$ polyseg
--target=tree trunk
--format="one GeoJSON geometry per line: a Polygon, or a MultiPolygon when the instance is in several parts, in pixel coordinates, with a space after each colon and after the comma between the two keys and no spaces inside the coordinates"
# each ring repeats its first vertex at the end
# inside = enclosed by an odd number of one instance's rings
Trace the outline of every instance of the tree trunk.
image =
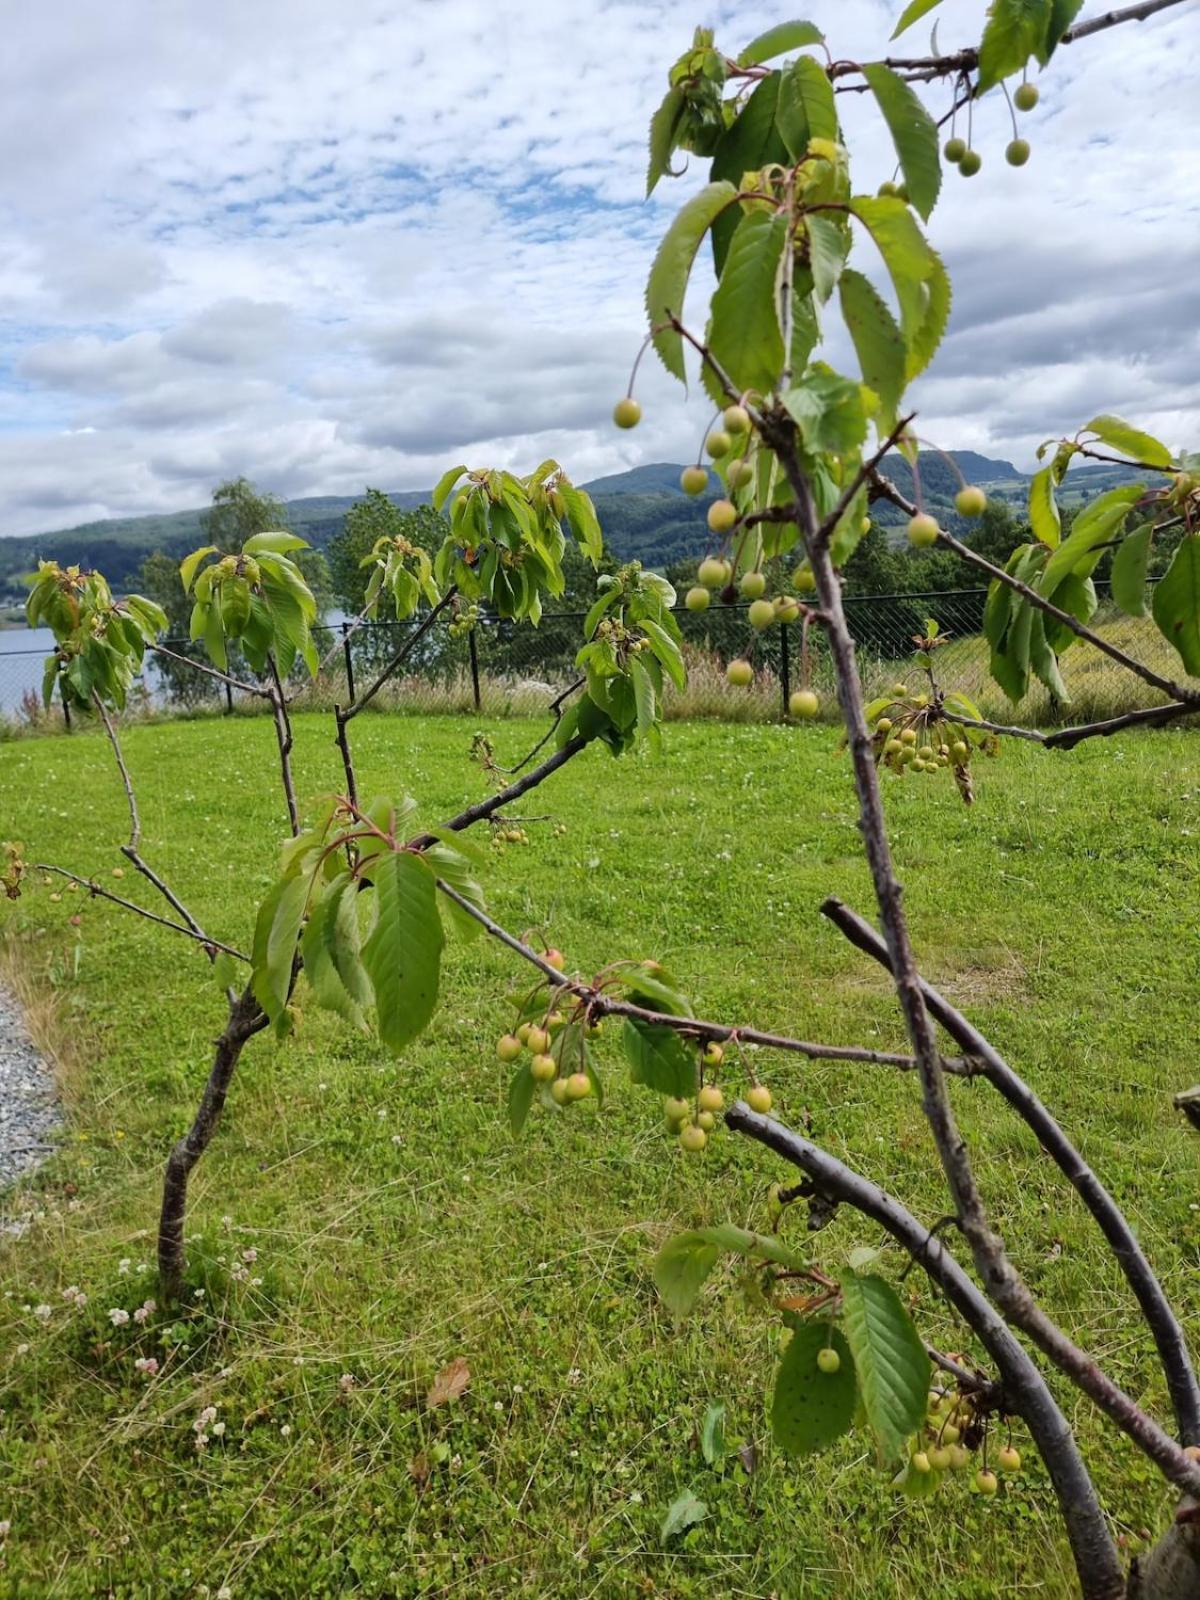
{"type": "Polygon", "coordinates": [[[1200,1516],[1200,1510],[1193,1501],[1184,1501],[1177,1516],[1178,1520],[1163,1534],[1149,1554],[1136,1563],[1130,1577],[1128,1600],[1200,1600],[1200,1524],[1195,1519],[1200,1516]]]}
{"type": "Polygon", "coordinates": [[[185,1266],[184,1239],[188,1178],[207,1146],[219,1122],[229,1086],[245,1043],[266,1025],[268,1020],[248,986],[241,995],[230,1000],[228,1021],[215,1046],[213,1064],[191,1127],[172,1148],[165,1171],[157,1250],[160,1291],[167,1302],[177,1299],[185,1266]]]}

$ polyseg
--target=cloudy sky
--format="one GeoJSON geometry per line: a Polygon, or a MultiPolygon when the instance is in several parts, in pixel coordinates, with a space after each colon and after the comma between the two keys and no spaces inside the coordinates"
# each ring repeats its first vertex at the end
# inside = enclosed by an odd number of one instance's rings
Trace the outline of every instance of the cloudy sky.
{"type": "MultiPolygon", "coordinates": [[[[643,461],[687,459],[706,423],[706,408],[644,362],[645,422],[634,434],[616,434],[608,421],[642,332],[641,290],[655,243],[673,210],[702,179],[701,164],[643,201],[645,126],[695,22],[712,24],[728,53],[796,9],[757,0],[354,0],[61,0],[6,8],[0,99],[0,536],[201,504],[216,481],[242,472],[283,496],[426,487],[455,460],[528,468],[553,453],[579,481],[643,461]]],[[[1023,122],[1034,156],[1020,173],[1003,164],[1008,114],[995,93],[979,108],[974,139],[985,169],[970,182],[951,172],[930,229],[956,284],[951,334],[917,393],[925,436],[1030,464],[1037,441],[1107,409],[1125,413],[1179,443],[1197,444],[1200,127],[1194,77],[1200,3],[1062,49],[1044,78],[1042,105],[1023,122]]],[[[806,9],[841,57],[880,55],[900,0],[814,0],[806,9]]],[[[892,162],[872,109],[853,94],[841,98],[860,189],[890,177],[892,162]]],[[[940,47],[977,40],[983,0],[944,0],[940,47]]],[[[907,36],[918,52],[929,44],[925,22],[907,36]]],[[[938,88],[928,101],[939,115],[949,93],[938,88]]]]}

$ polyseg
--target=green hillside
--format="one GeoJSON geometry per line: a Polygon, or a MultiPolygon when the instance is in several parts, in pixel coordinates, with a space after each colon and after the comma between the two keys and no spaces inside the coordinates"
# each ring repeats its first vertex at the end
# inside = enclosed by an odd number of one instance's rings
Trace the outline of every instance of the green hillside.
{"type": "MultiPolygon", "coordinates": [[[[33,536],[0,538],[0,608],[24,595],[19,580],[41,557],[101,569],[118,589],[131,583],[144,556],[153,550],[180,556],[201,542],[201,507],[175,513],[107,519],[33,536]]],[[[584,486],[593,494],[609,546],[619,559],[637,558],[652,566],[666,566],[698,554],[709,540],[704,516],[709,499],[690,500],[679,490],[680,465],[656,462],[597,479],[584,486]]],[[[1029,478],[1010,463],[965,451],[951,453],[965,477],[1017,509],[1024,507],[1029,478]]],[[[339,531],[355,496],[319,496],[288,502],[290,524],[319,548],[324,548],[339,531]]],[[[923,502],[952,528],[959,525],[951,504],[959,480],[948,460],[935,452],[922,452],[918,464],[923,502]]],[[[1075,506],[1131,476],[1126,469],[1090,463],[1070,471],[1061,496],[1065,504],[1075,506]]],[[[905,460],[892,454],[884,467],[905,495],[914,495],[913,473],[905,460]]],[[[425,503],[429,496],[420,490],[392,493],[395,504],[407,508],[425,503]]],[[[881,524],[898,527],[904,517],[883,502],[876,510],[881,524]]]]}

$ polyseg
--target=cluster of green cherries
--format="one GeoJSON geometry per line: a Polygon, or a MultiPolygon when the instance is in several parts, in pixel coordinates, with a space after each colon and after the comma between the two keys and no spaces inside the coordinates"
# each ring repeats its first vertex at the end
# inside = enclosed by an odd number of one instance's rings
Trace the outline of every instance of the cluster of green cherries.
{"type": "MultiPolygon", "coordinates": [[[[982,157],[961,136],[953,135],[944,144],[943,153],[948,163],[957,167],[963,177],[972,177],[981,170],[982,157]]],[[[1029,160],[1031,149],[1029,142],[1016,134],[1014,125],[1014,136],[1005,148],[1005,158],[1010,167],[1023,167],[1029,160]]],[[[1018,111],[1029,112],[1039,103],[1039,91],[1033,83],[1024,82],[1014,92],[1013,103],[1018,111]]],[[[880,194],[888,187],[893,194],[898,187],[885,185],[880,194]]]]}
{"type": "Polygon", "coordinates": [[[509,824],[499,824],[492,827],[491,843],[494,850],[501,853],[509,845],[520,845],[527,846],[531,843],[527,831],[522,827],[509,824]]]}
{"type": "MultiPolygon", "coordinates": [[[[503,1063],[512,1065],[526,1051],[530,1052],[529,1071],[535,1083],[546,1086],[553,1100],[562,1107],[585,1099],[592,1094],[592,1082],[585,1070],[567,1072],[560,1048],[557,1057],[554,1051],[554,1041],[568,1020],[560,1010],[552,1008],[540,1022],[524,1021],[513,1032],[504,1034],[497,1042],[496,1054],[503,1063]]],[[[551,947],[545,950],[543,959],[558,972],[565,969],[565,958],[561,950],[551,947]]],[[[589,1037],[601,1032],[601,1024],[593,1021],[588,1028],[589,1037]]]]}
{"type": "MultiPolygon", "coordinates": [[[[693,1099],[680,1096],[667,1096],[663,1103],[664,1118],[668,1132],[675,1137],[685,1152],[695,1154],[704,1150],[725,1102],[721,1089],[714,1083],[703,1083],[693,1099]]],[[[773,1103],[771,1092],[765,1085],[756,1082],[748,1090],[745,1097],[748,1105],[761,1115],[769,1112],[773,1103]]],[[[720,1067],[724,1058],[723,1048],[716,1040],[709,1040],[701,1054],[702,1069],[711,1071],[720,1067]]]]}
{"type": "Polygon", "coordinates": [[[480,615],[480,609],[477,604],[472,603],[461,607],[455,613],[448,626],[448,635],[453,638],[458,638],[469,634],[478,622],[480,615]]]}

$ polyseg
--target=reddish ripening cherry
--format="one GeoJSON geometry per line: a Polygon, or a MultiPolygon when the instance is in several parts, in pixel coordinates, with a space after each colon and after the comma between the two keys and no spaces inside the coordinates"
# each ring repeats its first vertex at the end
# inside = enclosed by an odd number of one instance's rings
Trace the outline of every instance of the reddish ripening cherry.
{"type": "Polygon", "coordinates": [[[561,973],[565,967],[565,957],[561,951],[553,946],[545,950],[544,959],[546,963],[561,973]]]}
{"type": "Polygon", "coordinates": [[[680,481],[682,491],[692,497],[702,494],[708,486],[709,475],[707,469],[699,465],[691,465],[682,470],[680,481]]]}
{"type": "Polygon", "coordinates": [[[918,548],[926,548],[937,542],[940,530],[935,519],[927,513],[918,513],[911,518],[907,527],[907,533],[910,544],[918,548]]]}
{"type": "Polygon", "coordinates": [[[613,419],[616,425],[623,429],[632,429],[641,421],[642,409],[639,403],[629,395],[618,401],[613,412],[613,419]]]}
{"type": "Polygon", "coordinates": [[[733,528],[738,519],[738,514],[733,502],[724,497],[712,502],[707,511],[707,522],[711,531],[718,534],[725,534],[733,528]]]}

